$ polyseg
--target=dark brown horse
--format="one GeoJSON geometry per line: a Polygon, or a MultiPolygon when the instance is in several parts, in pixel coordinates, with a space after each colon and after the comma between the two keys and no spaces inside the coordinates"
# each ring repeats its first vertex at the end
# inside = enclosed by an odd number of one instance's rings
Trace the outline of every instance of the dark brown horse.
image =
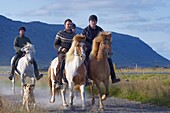
{"type": "Polygon", "coordinates": [[[109,83],[110,69],[109,64],[107,59],[108,55],[112,50],[111,45],[112,44],[111,37],[111,33],[109,32],[101,32],[93,41],[92,50],[89,57],[90,58],[89,67],[89,77],[92,81],[91,92],[92,90],[92,103],[93,105],[95,101],[94,97],[94,93],[93,88],[95,83],[98,91],[98,94],[100,102],[100,108],[103,109],[103,105],[102,101],[106,99],[106,98],[109,94],[109,83]],[[105,92],[103,96],[101,91],[100,84],[102,82],[104,84],[105,92]]]}

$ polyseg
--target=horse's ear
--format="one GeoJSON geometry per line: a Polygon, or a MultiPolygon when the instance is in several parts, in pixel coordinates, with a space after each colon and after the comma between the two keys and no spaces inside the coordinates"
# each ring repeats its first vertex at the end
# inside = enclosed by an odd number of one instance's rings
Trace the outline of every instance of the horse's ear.
{"type": "Polygon", "coordinates": [[[25,88],[27,85],[28,84],[24,84],[23,87],[25,88]]]}
{"type": "Polygon", "coordinates": [[[27,41],[27,45],[30,45],[29,41],[28,43],[27,41]]]}
{"type": "Polygon", "coordinates": [[[31,84],[31,87],[34,88],[35,86],[35,84],[31,84]]]}

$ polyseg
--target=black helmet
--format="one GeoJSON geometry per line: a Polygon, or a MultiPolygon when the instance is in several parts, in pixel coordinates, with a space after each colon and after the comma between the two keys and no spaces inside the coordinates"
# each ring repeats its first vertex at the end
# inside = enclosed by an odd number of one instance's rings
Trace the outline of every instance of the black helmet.
{"type": "Polygon", "coordinates": [[[25,27],[21,27],[20,26],[19,31],[22,30],[26,31],[25,27]]]}
{"type": "Polygon", "coordinates": [[[97,19],[98,20],[96,15],[90,15],[89,20],[90,21],[91,20],[95,20],[97,23],[97,19]]]}

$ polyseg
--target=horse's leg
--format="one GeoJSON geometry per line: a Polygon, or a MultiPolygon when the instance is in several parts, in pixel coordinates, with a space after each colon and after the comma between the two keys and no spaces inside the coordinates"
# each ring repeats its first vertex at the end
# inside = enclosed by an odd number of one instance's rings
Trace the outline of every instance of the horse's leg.
{"type": "Polygon", "coordinates": [[[73,82],[69,82],[69,86],[70,94],[70,106],[68,107],[72,108],[73,106],[73,97],[74,99],[73,91],[74,83],[73,82]]]}
{"type": "Polygon", "coordinates": [[[102,97],[102,101],[106,99],[109,94],[109,79],[108,79],[106,80],[105,80],[103,84],[104,84],[105,89],[105,93],[102,97]]]}
{"type": "Polygon", "coordinates": [[[66,102],[65,94],[66,94],[67,83],[63,83],[63,88],[60,90],[61,92],[62,99],[64,108],[66,109],[68,106],[66,102]]]}
{"type": "Polygon", "coordinates": [[[15,74],[12,80],[12,90],[13,94],[15,94],[15,74]]]}
{"type": "Polygon", "coordinates": [[[32,84],[35,84],[35,78],[33,77],[31,77],[32,84]]]}
{"type": "Polygon", "coordinates": [[[25,74],[21,73],[21,95],[23,96],[24,91],[23,90],[23,85],[25,84],[25,80],[24,75],[25,74]]]}
{"type": "Polygon", "coordinates": [[[81,85],[80,88],[82,101],[82,109],[84,110],[86,106],[85,96],[85,92],[84,88],[85,90],[85,85],[81,85]]]}
{"type": "Polygon", "coordinates": [[[102,95],[100,87],[100,82],[98,81],[96,81],[96,86],[98,91],[98,95],[100,104],[100,109],[103,109],[102,97],[100,96],[102,95]]]}
{"type": "Polygon", "coordinates": [[[91,84],[90,88],[92,95],[92,105],[96,104],[95,103],[94,92],[94,81],[92,81],[92,86],[91,84]]]}
{"type": "Polygon", "coordinates": [[[50,102],[53,103],[55,102],[55,86],[56,84],[54,79],[51,79],[52,83],[52,89],[50,102]]]}

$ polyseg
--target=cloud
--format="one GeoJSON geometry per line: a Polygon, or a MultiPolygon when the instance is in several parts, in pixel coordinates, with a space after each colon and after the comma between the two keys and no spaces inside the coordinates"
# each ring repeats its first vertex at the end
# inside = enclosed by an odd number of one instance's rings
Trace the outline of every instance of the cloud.
{"type": "Polygon", "coordinates": [[[55,15],[71,14],[75,14],[75,12],[95,12],[99,14],[102,12],[104,12],[106,14],[112,14],[110,13],[117,14],[137,14],[141,11],[151,11],[155,9],[155,8],[164,7],[166,6],[165,0],[157,1],[159,0],[127,0],[129,1],[121,0],[108,0],[102,1],[104,0],[98,0],[88,1],[88,4],[87,1],[77,0],[71,1],[63,0],[61,1],[54,2],[52,3],[35,10],[30,11],[30,13],[26,13],[30,15],[28,16],[33,16],[37,15],[38,16],[42,16],[47,15],[45,16],[51,15],[55,15]]]}
{"type": "Polygon", "coordinates": [[[127,29],[143,32],[164,32],[166,33],[170,32],[170,23],[147,23],[143,24],[130,24],[123,28],[122,26],[123,29],[127,29]]]}
{"type": "Polygon", "coordinates": [[[134,23],[132,24],[139,23],[143,23],[151,21],[150,20],[146,18],[136,15],[125,15],[127,16],[123,16],[108,18],[104,16],[99,18],[101,19],[99,20],[105,21],[105,25],[106,24],[110,25],[108,24],[113,23],[114,25],[117,24],[123,24],[128,23],[126,24],[134,23]]]}
{"type": "Polygon", "coordinates": [[[170,43],[168,42],[159,42],[157,43],[153,43],[149,44],[153,47],[153,49],[159,53],[163,56],[169,59],[170,61],[170,43]]]}
{"type": "Polygon", "coordinates": [[[84,0],[77,0],[71,1],[64,0],[60,1],[53,1],[53,3],[48,4],[37,9],[22,13],[18,16],[22,16],[25,18],[32,18],[38,17],[45,20],[45,21],[57,19],[58,22],[63,22],[64,17],[65,18],[74,18],[74,20],[78,23],[83,26],[87,23],[87,19],[90,14],[96,14],[99,18],[100,22],[105,24],[105,28],[106,26],[115,25],[119,25],[119,28],[124,29],[130,29],[132,30],[150,32],[163,30],[165,32],[169,32],[170,28],[169,27],[170,23],[160,22],[159,21],[167,19],[170,19],[170,16],[163,17],[157,19],[153,17],[147,16],[147,15],[149,11],[152,15],[152,12],[161,8],[167,7],[167,0],[115,0],[108,0],[102,1],[104,0],[98,0],[88,1],[88,3],[84,0]],[[25,14],[27,14],[27,17],[25,17],[25,14]],[[155,20],[155,23],[151,22],[155,20]],[[141,15],[144,13],[146,15],[141,15]]]}
{"type": "Polygon", "coordinates": [[[156,43],[151,43],[152,47],[153,45],[155,49],[160,52],[165,52],[165,53],[169,52],[170,54],[170,43],[166,42],[160,42],[156,43]]]}
{"type": "Polygon", "coordinates": [[[166,17],[162,17],[155,19],[159,21],[164,21],[168,20],[169,21],[170,20],[170,16],[164,16],[166,17]]]}

